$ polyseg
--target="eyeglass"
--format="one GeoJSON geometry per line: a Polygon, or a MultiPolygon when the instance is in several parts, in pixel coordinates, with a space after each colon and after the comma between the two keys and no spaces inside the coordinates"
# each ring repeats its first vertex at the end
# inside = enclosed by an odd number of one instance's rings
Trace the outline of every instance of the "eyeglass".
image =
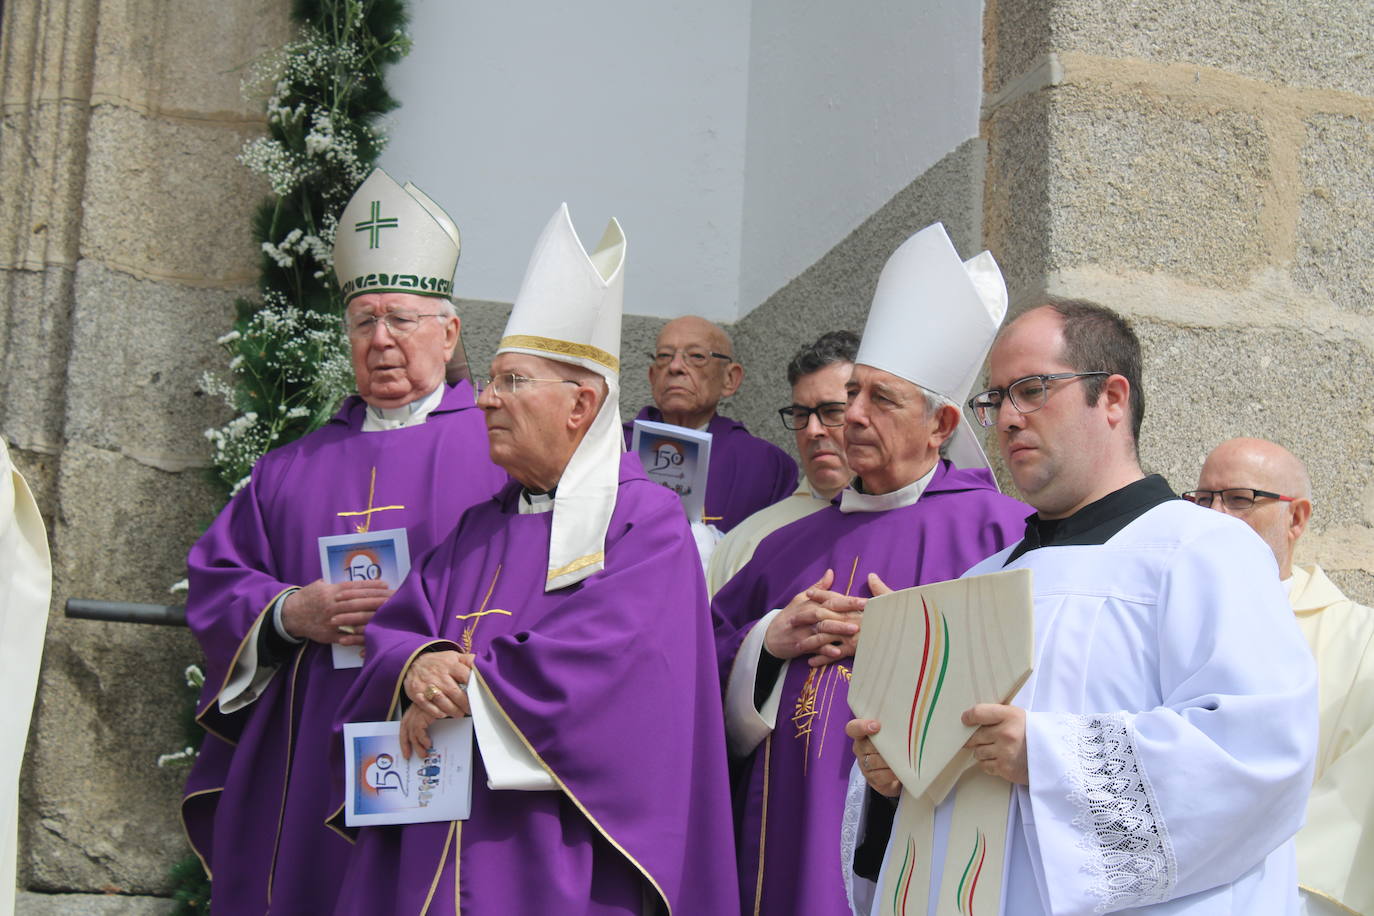
{"type": "Polygon", "coordinates": [[[396,310],[380,315],[368,315],[347,323],[347,330],[350,337],[364,339],[372,337],[379,322],[384,323],[392,336],[396,338],[402,338],[408,336],[416,330],[421,319],[431,317],[447,317],[440,313],[420,314],[402,310],[396,310]]]}
{"type": "Polygon", "coordinates": [[[498,396],[508,396],[519,392],[522,386],[535,383],[561,383],[575,385],[580,385],[576,381],[568,379],[554,379],[525,377],[512,371],[491,376],[478,376],[473,380],[476,391],[479,395],[485,390],[490,390],[498,396]]]}
{"type": "Polygon", "coordinates": [[[785,427],[790,430],[802,430],[808,428],[810,417],[814,414],[823,426],[832,427],[844,426],[844,418],[847,406],[846,402],[824,402],[813,407],[795,404],[782,408],[778,412],[785,427]]]}
{"type": "Polygon", "coordinates": [[[1034,412],[1044,407],[1052,390],[1047,382],[1095,376],[1108,376],[1113,374],[1105,371],[1091,371],[1033,375],[1016,380],[1004,387],[985,390],[969,399],[967,405],[981,426],[990,427],[996,423],[998,412],[1003,401],[1009,399],[1016,410],[1023,414],[1034,412]]]}
{"type": "Polygon", "coordinates": [[[692,368],[701,368],[707,365],[711,358],[716,358],[729,362],[733,362],[733,358],[728,355],[710,351],[694,349],[677,349],[669,350],[665,349],[649,355],[655,365],[661,368],[669,367],[677,355],[681,354],[685,363],[692,368]]]}
{"type": "Polygon", "coordinates": [[[1267,498],[1282,501],[1293,501],[1295,497],[1282,495],[1277,493],[1246,487],[1237,487],[1218,490],[1195,490],[1184,492],[1182,498],[1207,508],[1211,508],[1216,497],[1220,496],[1222,503],[1228,511],[1238,512],[1249,510],[1259,498],[1267,498]]]}

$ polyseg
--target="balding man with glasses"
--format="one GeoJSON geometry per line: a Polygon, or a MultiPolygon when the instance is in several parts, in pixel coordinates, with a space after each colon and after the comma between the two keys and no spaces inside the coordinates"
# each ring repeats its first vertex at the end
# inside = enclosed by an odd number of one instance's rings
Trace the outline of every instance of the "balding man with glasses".
{"type": "MultiPolygon", "coordinates": [[[[991,805],[960,788],[936,805],[904,795],[893,827],[869,832],[854,865],[862,880],[852,890],[882,911],[897,887],[916,913],[988,912],[1014,916],[1126,911],[1144,914],[1291,916],[1298,908],[1293,836],[1301,826],[1317,743],[1316,678],[1312,660],[1284,600],[1270,553],[1246,526],[1179,500],[1161,477],[1142,472],[1136,450],[1144,407],[1139,341],[1125,319],[1097,303],[1057,299],[1025,313],[1002,330],[989,355],[988,388],[968,402],[978,422],[994,430],[1005,463],[1023,498],[1035,508],[1021,540],[968,570],[968,576],[1019,568],[1033,571],[1035,671],[1010,702],[949,711],[973,732],[965,746],[982,772],[1011,783],[1010,802],[991,805]],[[984,843],[976,897],[959,875],[970,859],[974,829],[1006,840],[984,843]],[[908,854],[914,847],[927,877],[909,886],[908,854]]],[[[854,719],[847,727],[859,771],[875,792],[894,798],[900,785],[870,740],[880,729],[906,725],[854,719]]]]}
{"type": "Polygon", "coordinates": [[[1238,518],[1252,528],[1273,551],[1293,612],[1318,665],[1320,724],[1316,770],[1303,828],[1297,835],[1298,877],[1305,914],[1374,913],[1374,835],[1369,828],[1374,818],[1374,686],[1374,610],[1348,599],[1319,566],[1294,564],[1295,547],[1312,517],[1312,485],[1304,463],[1283,446],[1262,439],[1238,438],[1221,443],[1208,456],[1200,472],[1197,489],[1183,493],[1185,499],[1238,518]]]}
{"type": "MultiPolygon", "coordinates": [[[[655,406],[642,408],[636,418],[710,432],[712,439],[704,511],[702,522],[726,533],[748,516],[789,496],[797,486],[798,472],[795,462],[781,448],[748,432],[741,422],[718,414],[719,401],[736,393],[744,380],[744,367],[734,359],[732,342],[723,328],[698,316],[684,316],[668,322],[659,333],[648,373],[655,406]]],[[[623,425],[627,448],[633,434],[633,421],[623,425]]]]}

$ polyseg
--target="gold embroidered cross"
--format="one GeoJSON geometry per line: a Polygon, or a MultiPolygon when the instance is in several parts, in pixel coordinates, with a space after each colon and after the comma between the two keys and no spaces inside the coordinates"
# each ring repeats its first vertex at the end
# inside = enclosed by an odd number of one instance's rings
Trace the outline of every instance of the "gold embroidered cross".
{"type": "Polygon", "coordinates": [[[486,609],[504,564],[498,564],[489,588],[478,610],[470,613],[453,615],[456,620],[473,620],[464,629],[459,642],[462,652],[471,654],[473,650],[473,638],[477,627],[483,617],[492,614],[498,614],[508,616],[513,616],[510,611],[501,609],[486,609]]]}
{"type": "Polygon", "coordinates": [[[376,470],[375,465],[371,471],[367,509],[357,511],[346,511],[337,513],[337,517],[344,517],[363,516],[363,521],[355,526],[356,533],[368,533],[370,526],[372,513],[391,510],[398,510],[407,508],[403,505],[394,505],[375,507],[373,506],[375,492],[376,470]]]}

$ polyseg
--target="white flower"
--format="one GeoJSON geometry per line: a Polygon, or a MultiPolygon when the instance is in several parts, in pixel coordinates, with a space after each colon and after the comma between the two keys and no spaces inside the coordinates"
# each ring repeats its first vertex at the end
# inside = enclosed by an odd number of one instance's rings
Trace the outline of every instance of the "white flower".
{"type": "Polygon", "coordinates": [[[157,767],[162,768],[172,764],[178,764],[194,760],[198,755],[198,751],[190,745],[182,750],[171,753],[159,755],[157,759],[157,767]]]}

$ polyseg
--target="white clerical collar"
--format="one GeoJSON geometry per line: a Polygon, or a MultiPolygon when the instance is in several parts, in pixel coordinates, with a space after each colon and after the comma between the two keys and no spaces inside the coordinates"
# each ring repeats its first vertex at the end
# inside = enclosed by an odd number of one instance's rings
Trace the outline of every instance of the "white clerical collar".
{"type": "Polygon", "coordinates": [[[554,492],[536,493],[523,488],[518,504],[518,514],[525,515],[543,514],[552,511],[554,507],[554,492]]]}
{"type": "Polygon", "coordinates": [[[362,428],[363,432],[384,431],[404,428],[424,423],[427,417],[441,402],[446,387],[442,382],[428,395],[399,407],[389,408],[366,405],[366,413],[362,428]]]}
{"type": "Polygon", "coordinates": [[[852,484],[841,493],[840,511],[844,513],[871,512],[881,512],[912,505],[918,500],[933,478],[936,469],[939,465],[938,460],[930,471],[920,478],[910,484],[891,492],[882,494],[868,494],[858,491],[852,484]]]}

